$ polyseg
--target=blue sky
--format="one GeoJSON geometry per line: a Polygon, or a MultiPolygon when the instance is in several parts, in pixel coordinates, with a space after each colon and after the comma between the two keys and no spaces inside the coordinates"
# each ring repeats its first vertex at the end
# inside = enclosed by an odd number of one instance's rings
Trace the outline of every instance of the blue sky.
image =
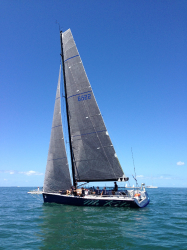
{"type": "Polygon", "coordinates": [[[134,184],[132,177],[134,173],[131,150],[132,146],[138,183],[144,182],[148,185],[152,184],[161,187],[187,187],[187,111],[187,48],[186,44],[187,36],[187,2],[178,0],[162,1],[127,0],[77,1],[56,1],[22,1],[0,0],[0,89],[0,186],[43,186],[43,182],[47,158],[54,104],[60,61],[60,45],[58,21],[63,30],[71,29],[86,71],[117,154],[126,175],[130,177],[130,184],[134,184]]]}

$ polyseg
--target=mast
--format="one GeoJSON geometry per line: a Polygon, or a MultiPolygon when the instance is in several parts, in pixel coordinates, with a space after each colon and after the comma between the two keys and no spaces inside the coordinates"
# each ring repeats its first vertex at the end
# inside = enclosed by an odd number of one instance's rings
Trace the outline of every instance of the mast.
{"type": "Polygon", "coordinates": [[[73,154],[71,138],[70,126],[69,117],[69,111],[67,99],[67,95],[66,82],[65,70],[64,59],[63,46],[62,35],[62,31],[60,31],[61,50],[61,54],[63,70],[64,85],[65,93],[66,110],[67,118],[68,127],[69,143],[70,147],[71,163],[72,168],[73,182],[73,186],[76,186],[75,172],[74,167],[73,154]]]}

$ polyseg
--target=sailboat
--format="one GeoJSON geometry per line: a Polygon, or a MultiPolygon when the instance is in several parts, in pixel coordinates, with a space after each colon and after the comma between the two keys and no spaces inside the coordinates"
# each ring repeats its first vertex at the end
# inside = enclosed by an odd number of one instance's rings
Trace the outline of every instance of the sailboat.
{"type": "Polygon", "coordinates": [[[86,195],[78,195],[75,193],[65,191],[70,190],[73,185],[74,189],[78,189],[78,183],[102,182],[113,181],[128,181],[129,178],[125,176],[105,125],[90,84],[85,71],[73,37],[70,29],[64,32],[60,32],[61,51],[65,98],[69,140],[72,178],[70,177],[70,173],[63,132],[61,114],[61,97],[60,90],[61,68],[59,74],[52,125],[49,149],[43,188],[43,195],[44,203],[54,203],[78,206],[106,206],[129,207],[146,207],[149,203],[149,197],[144,187],[134,190],[116,191],[108,190],[105,195],[97,195],[89,190],[86,195]]]}

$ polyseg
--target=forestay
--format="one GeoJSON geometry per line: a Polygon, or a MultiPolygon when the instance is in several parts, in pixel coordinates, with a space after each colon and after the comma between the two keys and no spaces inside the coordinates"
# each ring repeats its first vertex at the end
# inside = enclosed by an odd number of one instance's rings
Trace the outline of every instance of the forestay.
{"type": "Polygon", "coordinates": [[[62,127],[61,110],[60,87],[61,69],[60,67],[60,69],[58,83],[56,94],[55,104],[53,118],[51,133],[50,143],[49,147],[47,163],[44,182],[44,192],[57,192],[60,190],[65,190],[70,189],[71,185],[71,182],[69,170],[67,158],[64,141],[63,131],[62,127]]]}
{"type": "Polygon", "coordinates": [[[73,154],[73,165],[75,169],[75,177],[77,181],[93,181],[116,180],[124,175],[105,125],[96,101],[90,84],[85,71],[79,54],[70,29],[69,28],[66,32],[62,33],[65,71],[67,94],[67,98],[69,113],[70,129],[73,154]]]}

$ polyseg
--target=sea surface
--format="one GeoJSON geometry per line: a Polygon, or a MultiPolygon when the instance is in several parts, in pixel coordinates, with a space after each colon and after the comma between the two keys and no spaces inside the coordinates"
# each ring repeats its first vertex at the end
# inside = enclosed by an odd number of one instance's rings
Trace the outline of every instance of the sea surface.
{"type": "Polygon", "coordinates": [[[107,249],[168,249],[187,249],[187,188],[169,188],[147,189],[151,202],[147,207],[140,209],[136,209],[120,207],[78,207],[65,205],[51,204],[43,204],[42,195],[36,195],[26,194],[29,190],[34,188],[13,187],[9,188],[1,187],[0,190],[0,249],[12,250],[23,249],[107,249]]]}

